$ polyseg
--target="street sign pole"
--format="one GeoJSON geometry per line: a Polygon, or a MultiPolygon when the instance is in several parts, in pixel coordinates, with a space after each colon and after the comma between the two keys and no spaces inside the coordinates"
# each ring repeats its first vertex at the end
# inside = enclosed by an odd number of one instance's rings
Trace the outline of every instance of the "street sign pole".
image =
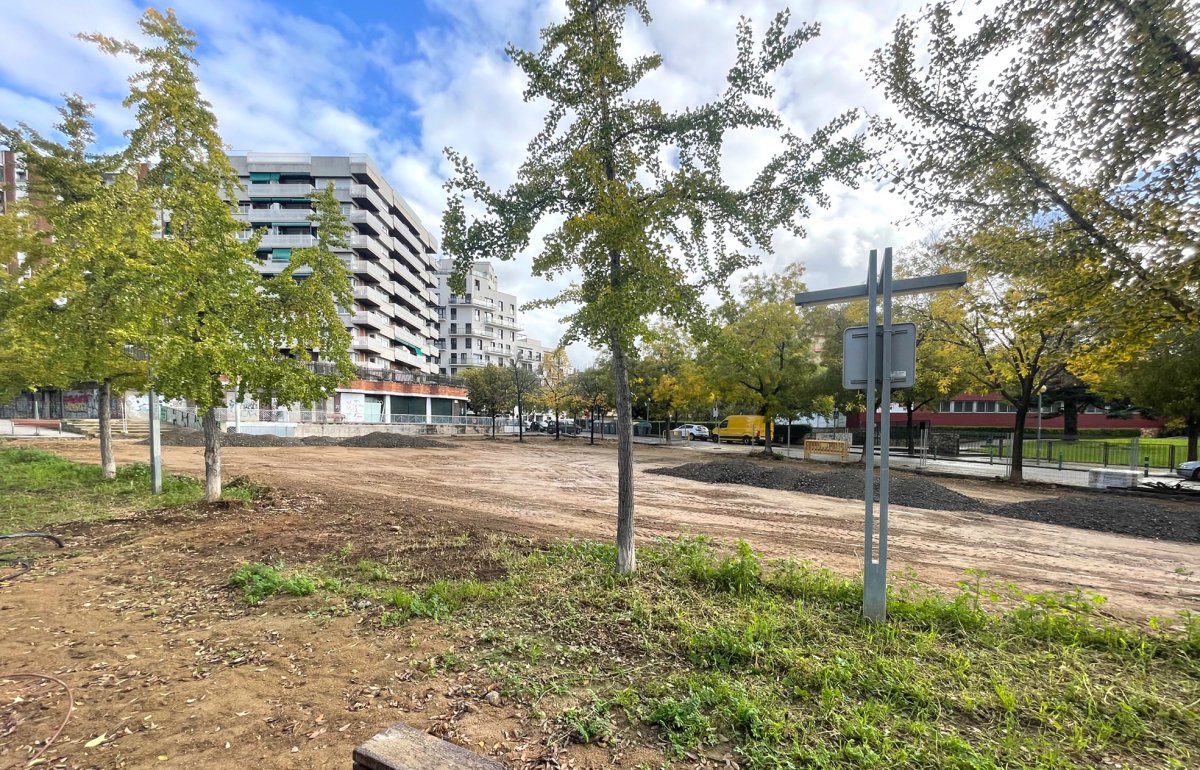
{"type": "MultiPolygon", "coordinates": [[[[875,537],[875,403],[877,377],[882,373],[876,371],[877,319],[877,250],[871,250],[869,256],[869,270],[867,284],[868,316],[867,332],[865,412],[866,428],[863,452],[865,489],[864,493],[865,509],[864,536],[864,584],[863,613],[866,618],[877,619],[884,601],[876,597],[874,589],[880,577],[874,563],[875,537]]],[[[884,356],[888,355],[888,340],[884,338],[884,356]]],[[[881,487],[879,491],[881,499],[886,495],[886,489],[881,487]]],[[[881,529],[880,537],[887,536],[881,529]]]]}
{"type": "Polygon", "coordinates": [[[911,349],[911,357],[898,362],[893,344],[895,334],[904,334],[903,323],[898,330],[892,319],[892,296],[928,293],[962,287],[968,276],[963,272],[903,279],[893,283],[893,255],[890,247],[885,249],[881,266],[876,249],[870,251],[867,284],[800,293],[794,298],[797,306],[826,305],[864,299],[868,302],[868,327],[846,330],[846,342],[865,336],[865,345],[852,352],[848,344],[844,346],[843,383],[848,387],[864,387],[867,419],[863,453],[864,467],[864,576],[863,617],[873,621],[886,620],[886,589],[891,421],[890,406],[893,384],[900,388],[910,383],[915,376],[915,347],[911,349]],[[880,456],[878,486],[879,509],[877,526],[875,511],[876,486],[874,453],[877,385],[881,399],[880,456]],[[882,324],[876,308],[882,299],[882,324]],[[866,361],[850,360],[852,355],[864,357],[866,361]],[[865,367],[865,383],[860,379],[865,367]],[[878,365],[876,355],[881,352],[878,365]]]}

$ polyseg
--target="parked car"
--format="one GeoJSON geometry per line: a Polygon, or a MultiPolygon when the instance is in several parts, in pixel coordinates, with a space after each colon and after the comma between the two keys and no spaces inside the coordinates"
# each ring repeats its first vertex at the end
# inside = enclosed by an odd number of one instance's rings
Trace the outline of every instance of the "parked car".
{"type": "Polygon", "coordinates": [[[671,431],[672,436],[684,439],[701,440],[705,441],[709,440],[709,432],[708,428],[702,425],[692,424],[685,424],[675,428],[671,431]]]}
{"type": "Polygon", "coordinates": [[[1191,480],[1200,481],[1200,460],[1181,463],[1176,470],[1178,475],[1191,480]]]}
{"type": "MultiPolygon", "coordinates": [[[[573,422],[569,421],[560,421],[558,425],[558,430],[561,435],[568,435],[572,436],[579,435],[581,431],[579,426],[573,422]]],[[[549,430],[553,431],[554,427],[552,422],[549,430]]]]}
{"type": "Polygon", "coordinates": [[[723,419],[719,425],[711,431],[712,440],[716,442],[727,441],[739,442],[746,445],[762,442],[765,432],[765,419],[759,415],[731,415],[723,419]]]}

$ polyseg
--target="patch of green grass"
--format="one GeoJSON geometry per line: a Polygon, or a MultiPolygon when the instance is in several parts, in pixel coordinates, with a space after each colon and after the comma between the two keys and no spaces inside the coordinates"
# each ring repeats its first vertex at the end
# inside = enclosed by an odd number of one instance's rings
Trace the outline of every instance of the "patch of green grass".
{"type": "Polygon", "coordinates": [[[317,587],[317,580],[300,572],[284,573],[284,563],[278,562],[273,565],[261,563],[242,563],[229,579],[229,586],[243,589],[243,597],[249,604],[259,604],[267,598],[279,593],[289,594],[295,596],[307,596],[313,594],[317,587]]]}
{"type": "Polygon", "coordinates": [[[359,576],[368,581],[388,581],[393,578],[386,564],[366,559],[360,559],[356,566],[356,570],[359,576]]]}
{"type": "MultiPolygon", "coordinates": [[[[95,521],[147,511],[180,506],[197,502],[203,498],[203,484],[190,476],[166,475],[163,480],[163,493],[152,495],[149,466],[141,462],[119,466],[115,479],[104,479],[98,465],[75,463],[43,450],[0,446],[0,532],[50,528],[57,524],[76,521],[95,521]]],[[[227,496],[250,502],[262,492],[255,486],[234,486],[227,496]]]]}
{"type": "Polygon", "coordinates": [[[588,693],[553,717],[561,741],[609,740],[613,709],[661,734],[670,759],[728,745],[743,768],[1071,768],[1118,764],[1134,767],[1187,767],[1199,764],[1200,622],[1188,616],[1142,628],[1108,618],[1096,596],[1027,594],[972,573],[957,596],[943,597],[906,584],[892,587],[887,624],[871,624],[860,619],[861,583],[801,563],[767,561],[744,545],[727,554],[702,539],[682,539],[639,550],[639,571],[630,577],[613,574],[614,549],[608,544],[568,541],[541,553],[508,558],[509,573],[522,579],[522,590],[506,590],[504,580],[458,607],[453,621],[474,629],[490,675],[516,696],[535,702],[546,693],[588,693]]]}

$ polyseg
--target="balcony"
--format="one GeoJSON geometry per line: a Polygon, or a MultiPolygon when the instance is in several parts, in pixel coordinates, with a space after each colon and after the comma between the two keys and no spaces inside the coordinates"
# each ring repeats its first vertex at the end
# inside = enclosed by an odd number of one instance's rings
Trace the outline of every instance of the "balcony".
{"type": "Polygon", "coordinates": [[[289,184],[269,183],[267,184],[251,184],[246,186],[245,190],[250,198],[307,198],[314,190],[314,186],[310,184],[300,183],[289,184]]]}
{"type": "Polygon", "coordinates": [[[369,260],[353,259],[349,261],[349,268],[352,273],[369,276],[378,283],[383,284],[389,282],[389,273],[379,263],[369,260]]]}
{"type": "Polygon", "coordinates": [[[381,235],[386,234],[387,228],[379,216],[372,212],[359,209],[352,212],[345,217],[350,224],[364,224],[374,235],[381,235]]]}
{"type": "Polygon", "coordinates": [[[309,222],[308,217],[315,213],[310,209],[250,209],[252,210],[235,212],[233,217],[239,221],[255,223],[294,223],[299,224],[309,222]]]}
{"type": "Polygon", "coordinates": [[[353,287],[353,295],[356,299],[371,303],[380,307],[387,308],[391,308],[392,303],[388,294],[373,286],[365,285],[358,285],[353,287]]]}
{"type": "Polygon", "coordinates": [[[388,211],[388,205],[376,190],[365,184],[350,184],[350,194],[352,198],[358,201],[365,202],[376,212],[385,213],[388,211]]]}
{"type": "Polygon", "coordinates": [[[383,331],[391,331],[391,326],[387,317],[380,313],[373,311],[363,311],[361,310],[356,312],[350,317],[351,323],[360,326],[370,327],[383,331]]]}
{"type": "MultiPolygon", "coordinates": [[[[258,246],[259,249],[286,248],[309,248],[316,246],[316,237],[311,235],[276,235],[268,234],[262,236],[258,246]]],[[[239,239],[244,241],[249,240],[249,236],[239,235],[239,239]]]]}
{"type": "MultiPolygon", "coordinates": [[[[260,275],[269,276],[277,276],[291,264],[284,261],[266,260],[264,261],[258,261],[253,263],[260,275]]],[[[292,275],[299,277],[303,277],[310,276],[312,272],[311,267],[304,266],[296,268],[292,275]]]]}
{"type": "Polygon", "coordinates": [[[349,239],[350,246],[354,249],[368,252],[380,259],[391,259],[390,251],[376,238],[372,236],[358,235],[351,235],[349,239]]]}
{"type": "Polygon", "coordinates": [[[379,355],[384,355],[391,350],[391,346],[385,338],[375,335],[358,335],[353,338],[351,346],[353,350],[379,355]]]}

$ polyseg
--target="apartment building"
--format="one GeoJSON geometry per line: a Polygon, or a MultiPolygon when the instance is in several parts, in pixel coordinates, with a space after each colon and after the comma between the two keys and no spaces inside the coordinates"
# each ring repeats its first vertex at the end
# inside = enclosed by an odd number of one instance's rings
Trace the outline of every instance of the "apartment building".
{"type": "Polygon", "coordinates": [[[400,194],[394,191],[367,155],[325,156],[302,154],[253,153],[229,156],[241,180],[237,217],[247,225],[244,235],[248,240],[256,230],[264,232],[258,247],[258,269],[265,274],[280,273],[288,263],[294,250],[315,245],[315,233],[308,217],[313,213],[308,195],[332,183],[351,231],[347,248],[341,255],[350,272],[355,306],[343,309],[342,317],[352,336],[351,355],[357,366],[376,370],[436,374],[438,363],[436,347],[438,298],[434,259],[439,245],[400,194]]]}
{"type": "Polygon", "coordinates": [[[535,369],[540,367],[542,352],[540,343],[534,348],[523,334],[518,319],[517,296],[499,290],[496,272],[489,261],[475,262],[466,278],[465,292],[460,295],[450,290],[449,279],[453,269],[453,260],[441,259],[437,265],[439,331],[436,344],[440,353],[439,374],[454,376],[468,368],[495,365],[508,366],[518,359],[524,366],[536,359],[535,369]]]}

